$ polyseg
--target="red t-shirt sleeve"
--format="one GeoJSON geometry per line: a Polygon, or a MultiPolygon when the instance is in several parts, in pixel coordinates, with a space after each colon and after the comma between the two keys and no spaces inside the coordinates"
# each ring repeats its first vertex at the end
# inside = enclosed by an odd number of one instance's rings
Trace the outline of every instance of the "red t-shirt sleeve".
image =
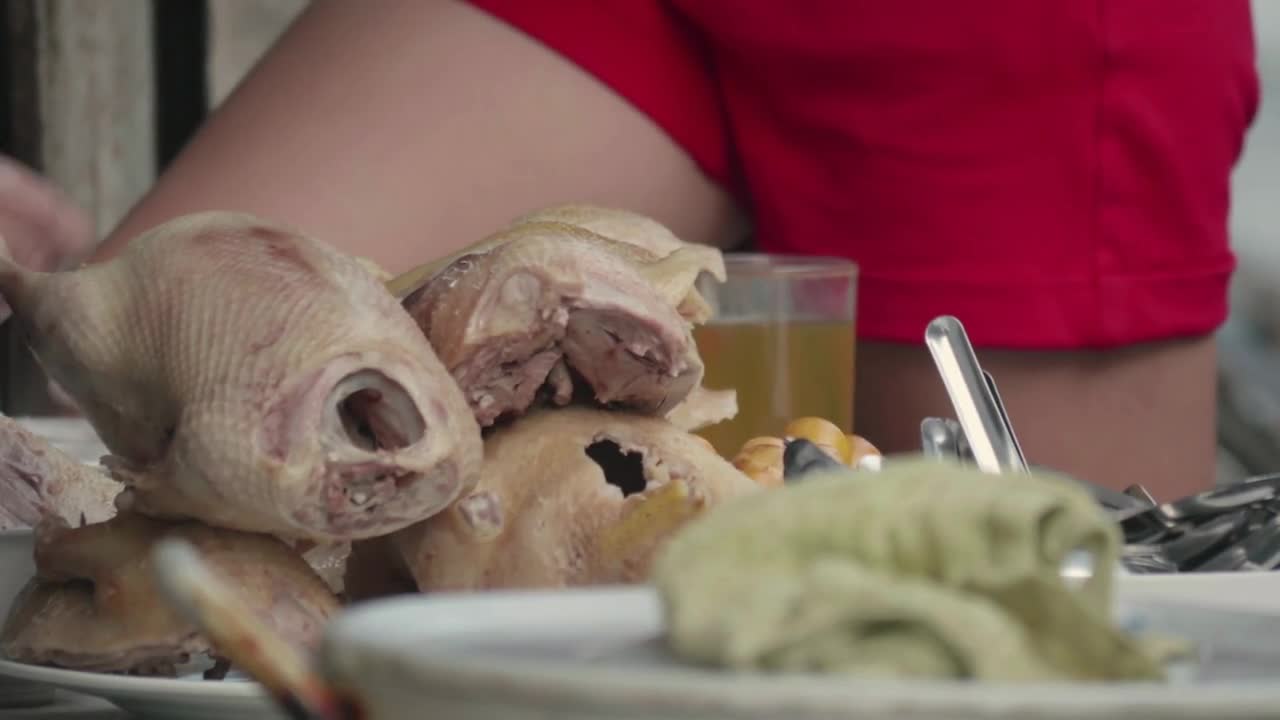
{"type": "Polygon", "coordinates": [[[1226,318],[1228,284],[1235,262],[1227,235],[1230,174],[1259,101],[1249,0],[1164,0],[1153,14],[1150,2],[1044,3],[1009,0],[945,3],[927,0],[814,0],[803,4],[698,0],[471,0],[476,5],[541,41],[601,80],[665,130],[709,176],[743,195],[752,210],[758,246],[769,252],[849,257],[860,265],[858,334],[862,339],[919,343],[927,321],[942,313],[959,316],[978,345],[1036,349],[1105,347],[1209,333],[1226,318]]]}

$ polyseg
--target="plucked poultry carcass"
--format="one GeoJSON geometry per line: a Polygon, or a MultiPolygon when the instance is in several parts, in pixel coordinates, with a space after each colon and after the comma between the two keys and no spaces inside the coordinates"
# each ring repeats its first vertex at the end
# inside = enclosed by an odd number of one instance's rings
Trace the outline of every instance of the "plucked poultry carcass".
{"type": "Polygon", "coordinates": [[[114,499],[122,488],[102,471],[73,459],[30,431],[12,418],[0,415],[0,531],[34,528],[46,515],[53,515],[70,525],[99,522],[111,518],[115,513],[114,499]]]}
{"type": "Polygon", "coordinates": [[[123,512],[107,522],[71,529],[54,519],[37,526],[36,562],[38,575],[20,593],[0,635],[0,652],[13,661],[97,672],[172,675],[189,662],[216,655],[206,639],[172,610],[157,588],[150,551],[161,537],[177,537],[197,546],[205,560],[236,585],[239,598],[278,633],[301,648],[314,648],[328,619],[339,610],[339,602],[322,579],[284,542],[270,536],[212,528],[195,521],[163,521],[123,512]]]}
{"type": "Polygon", "coordinates": [[[115,260],[66,273],[34,274],[5,261],[0,269],[0,288],[34,353],[51,376],[74,397],[113,455],[103,462],[125,486],[118,506],[162,518],[195,518],[220,527],[322,541],[340,541],[389,533],[437,512],[473,486],[481,458],[480,431],[462,395],[411,318],[364,263],[314,239],[242,214],[202,213],[176,219],[140,236],[115,260]]]}
{"type": "MultiPolygon", "coordinates": [[[[460,252],[407,274],[392,283],[393,290],[417,287],[403,301],[465,393],[482,427],[521,414],[542,400],[564,406],[577,397],[597,405],[661,416],[668,415],[700,386],[703,367],[690,331],[693,323],[705,320],[708,306],[693,286],[703,273],[723,280],[724,266],[719,250],[664,238],[677,245],[664,256],[647,248],[662,244],[648,240],[633,242],[606,237],[583,226],[555,220],[525,219],[460,252]]],[[[575,206],[575,210],[547,211],[551,217],[592,219],[601,228],[632,227],[613,218],[616,211],[575,206]]]]}
{"type": "Polygon", "coordinates": [[[424,591],[446,591],[552,587],[635,582],[645,579],[654,551],[688,520],[729,499],[762,489],[714,452],[704,441],[658,418],[572,405],[566,408],[536,410],[512,424],[498,428],[486,439],[483,478],[475,490],[441,513],[388,538],[356,544],[346,586],[353,596],[375,595],[415,588],[424,591]]]}

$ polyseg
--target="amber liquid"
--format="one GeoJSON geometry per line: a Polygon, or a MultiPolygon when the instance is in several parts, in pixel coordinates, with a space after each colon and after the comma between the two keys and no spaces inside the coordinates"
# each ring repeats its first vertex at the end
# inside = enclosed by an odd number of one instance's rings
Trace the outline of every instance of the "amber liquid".
{"type": "Polygon", "coordinates": [[[767,323],[747,322],[715,322],[695,328],[694,336],[706,368],[704,386],[713,389],[736,388],[739,411],[735,418],[697,431],[723,456],[732,459],[746,440],[758,436],[780,436],[787,423],[796,417],[813,416],[829,419],[848,433],[853,431],[855,332],[852,322],[790,322],[767,323]]]}

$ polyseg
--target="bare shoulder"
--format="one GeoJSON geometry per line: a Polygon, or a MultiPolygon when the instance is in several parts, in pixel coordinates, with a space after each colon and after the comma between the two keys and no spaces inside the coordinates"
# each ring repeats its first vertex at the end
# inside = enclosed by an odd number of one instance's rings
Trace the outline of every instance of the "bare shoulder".
{"type": "Polygon", "coordinates": [[[169,218],[210,208],[248,213],[300,229],[396,273],[470,244],[533,210],[570,201],[627,208],[656,218],[686,241],[725,244],[740,215],[728,194],[704,174],[680,146],[626,99],[549,47],[463,2],[389,0],[383,3],[314,3],[219,109],[109,241],[100,256],[113,255],[128,237],[169,218]]]}

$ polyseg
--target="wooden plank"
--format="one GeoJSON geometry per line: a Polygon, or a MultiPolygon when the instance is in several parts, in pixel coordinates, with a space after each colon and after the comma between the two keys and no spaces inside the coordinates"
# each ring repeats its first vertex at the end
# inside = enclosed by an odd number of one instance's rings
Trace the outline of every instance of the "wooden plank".
{"type": "MultiPolygon", "coordinates": [[[[6,0],[6,35],[3,39],[10,94],[8,152],[43,172],[89,212],[99,236],[113,227],[154,180],[156,162],[152,11],[150,0],[113,0],[109,2],[86,2],[82,0],[6,0]]],[[[6,340],[6,392],[2,400],[7,414],[43,414],[51,409],[43,375],[22,346],[6,340]]]]}
{"type": "Polygon", "coordinates": [[[151,0],[153,11],[154,56],[157,106],[156,119],[156,140],[157,166],[162,171],[182,150],[202,124],[207,114],[208,100],[206,67],[208,59],[207,36],[208,5],[211,0],[151,0]]]}
{"type": "Polygon", "coordinates": [[[84,2],[80,0],[35,0],[42,170],[90,213],[100,236],[110,230],[153,182],[155,173],[155,110],[151,4],[146,0],[114,0],[110,2],[84,2]]]}

